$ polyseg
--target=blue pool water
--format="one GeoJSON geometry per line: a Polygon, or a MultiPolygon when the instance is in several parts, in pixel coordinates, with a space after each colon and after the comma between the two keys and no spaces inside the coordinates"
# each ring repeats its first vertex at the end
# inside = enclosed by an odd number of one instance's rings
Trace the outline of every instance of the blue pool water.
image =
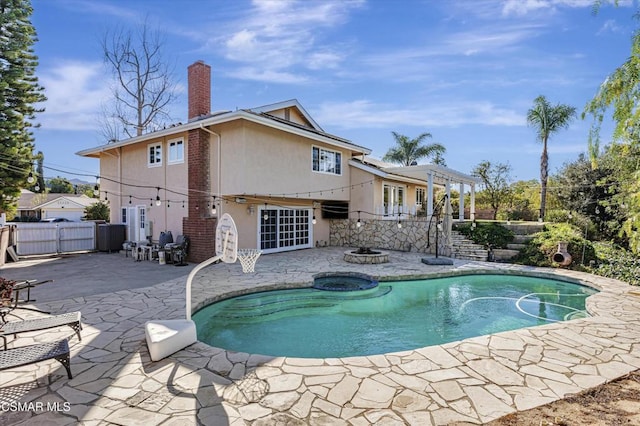
{"type": "Polygon", "coordinates": [[[208,306],[194,314],[199,340],[211,345],[229,350],[267,355],[318,358],[370,355],[407,350],[459,340],[471,337],[588,316],[585,311],[585,298],[597,291],[590,288],[562,281],[513,275],[467,275],[425,280],[381,282],[378,287],[366,290],[349,292],[334,292],[311,289],[279,290],[252,294],[225,300],[208,306]]]}

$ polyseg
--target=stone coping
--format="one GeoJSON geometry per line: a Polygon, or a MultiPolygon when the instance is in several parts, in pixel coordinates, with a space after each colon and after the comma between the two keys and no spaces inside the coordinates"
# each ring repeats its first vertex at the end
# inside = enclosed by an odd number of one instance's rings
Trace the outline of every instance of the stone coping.
{"type": "MultiPolygon", "coordinates": [[[[193,424],[226,425],[323,424],[356,426],[374,424],[440,425],[458,422],[481,424],[515,411],[535,407],[604,383],[640,368],[640,297],[629,293],[634,288],[622,282],[577,272],[481,262],[456,261],[452,267],[423,265],[417,253],[390,252],[390,263],[379,265],[347,265],[342,259],[343,248],[324,248],[261,256],[254,274],[243,274],[240,265],[217,264],[200,272],[194,281],[194,305],[238,293],[311,284],[316,273],[357,271],[380,278],[393,276],[416,277],[462,274],[470,271],[545,274],[557,279],[576,280],[602,290],[586,300],[593,317],[487,335],[441,345],[381,355],[341,358],[314,359],[261,356],[228,351],[198,342],[161,361],[151,363],[144,339],[144,323],[149,320],[181,318],[184,314],[184,280],[173,280],[150,287],[37,305],[57,313],[81,310],[83,321],[82,341],[71,340],[73,380],[69,380],[55,361],[4,371],[2,389],[13,389],[12,397],[25,401],[69,402],[68,411],[27,411],[2,414],[9,424],[37,422],[45,424],[193,424]]],[[[34,333],[9,343],[19,346],[66,336],[70,331],[61,329],[34,333]]]]}

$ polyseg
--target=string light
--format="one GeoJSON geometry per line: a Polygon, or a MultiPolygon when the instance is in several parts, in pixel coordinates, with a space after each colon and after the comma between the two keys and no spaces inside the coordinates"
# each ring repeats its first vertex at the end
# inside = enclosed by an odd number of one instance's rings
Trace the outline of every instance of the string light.
{"type": "Polygon", "coordinates": [[[35,181],[35,179],[32,172],[30,171],[28,176],[27,178],[27,182],[31,184],[33,184],[35,181]]]}
{"type": "Polygon", "coordinates": [[[356,212],[358,213],[358,218],[356,223],[356,227],[359,228],[362,226],[361,220],[360,217],[360,211],[356,212]]]}
{"type": "Polygon", "coordinates": [[[160,189],[161,188],[157,187],[157,194],[156,198],[155,205],[159,207],[162,203],[159,194],[160,189]]]}
{"type": "Polygon", "coordinates": [[[212,210],[212,215],[216,215],[217,213],[216,201],[216,197],[214,194],[213,198],[213,202],[211,212],[212,210]]]}
{"type": "Polygon", "coordinates": [[[269,218],[269,215],[267,210],[268,206],[266,202],[265,204],[263,218],[266,222],[269,218]]]}
{"type": "Polygon", "coordinates": [[[313,208],[313,212],[312,223],[314,226],[317,222],[315,214],[315,208],[313,208]]]}

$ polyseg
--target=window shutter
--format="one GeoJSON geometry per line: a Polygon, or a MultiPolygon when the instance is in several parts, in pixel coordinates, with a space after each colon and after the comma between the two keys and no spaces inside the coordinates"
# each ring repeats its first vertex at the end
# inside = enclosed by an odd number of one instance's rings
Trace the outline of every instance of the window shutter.
{"type": "Polygon", "coordinates": [[[337,152],[336,151],[335,158],[336,163],[335,168],[335,173],[339,175],[341,174],[341,153],[337,152]]]}

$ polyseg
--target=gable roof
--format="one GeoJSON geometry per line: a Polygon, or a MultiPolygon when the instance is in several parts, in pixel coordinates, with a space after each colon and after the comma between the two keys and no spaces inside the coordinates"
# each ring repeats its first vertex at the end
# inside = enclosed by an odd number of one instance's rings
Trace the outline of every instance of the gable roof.
{"type": "Polygon", "coordinates": [[[21,194],[18,200],[17,210],[37,210],[52,204],[61,199],[65,199],[79,208],[84,208],[97,202],[97,200],[90,198],[85,195],[79,195],[63,193],[35,193],[28,191],[21,191],[21,194]]]}
{"type": "Polygon", "coordinates": [[[324,133],[324,131],[319,125],[308,113],[302,106],[297,99],[292,99],[290,100],[284,101],[263,106],[255,108],[248,109],[248,111],[254,112],[259,114],[262,113],[266,113],[268,114],[275,111],[288,108],[296,108],[306,120],[307,120],[314,130],[324,133]]]}
{"type": "Polygon", "coordinates": [[[113,143],[110,143],[76,152],[76,155],[91,157],[99,157],[100,153],[120,147],[134,144],[199,128],[228,122],[241,119],[250,121],[287,132],[305,137],[333,146],[349,150],[357,154],[370,154],[371,150],[365,147],[356,144],[346,139],[324,132],[310,117],[296,100],[291,100],[252,109],[219,112],[178,125],[113,143]],[[315,127],[308,127],[273,115],[268,113],[281,109],[283,105],[298,108],[304,117],[310,119],[310,123],[315,127]]]}

